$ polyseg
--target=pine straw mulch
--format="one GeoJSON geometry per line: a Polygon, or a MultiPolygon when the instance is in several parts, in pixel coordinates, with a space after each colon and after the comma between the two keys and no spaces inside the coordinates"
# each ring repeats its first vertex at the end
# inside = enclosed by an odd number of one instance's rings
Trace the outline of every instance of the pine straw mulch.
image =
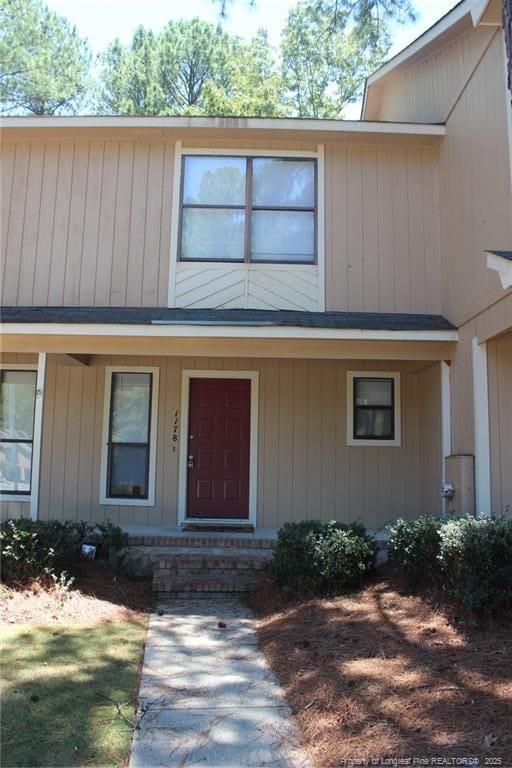
{"type": "Polygon", "coordinates": [[[134,579],[117,574],[99,562],[82,563],[75,575],[75,581],[69,591],[64,591],[51,583],[33,582],[27,585],[15,584],[0,584],[0,624],[22,624],[43,625],[80,623],[81,624],[98,625],[116,622],[141,620],[150,611],[152,600],[151,580],[134,579]]]}
{"type": "Polygon", "coordinates": [[[304,747],[316,768],[358,764],[397,765],[396,759],[424,759],[434,765],[432,758],[478,757],[482,763],[512,767],[512,616],[501,616],[485,623],[438,606],[432,598],[402,594],[391,575],[384,575],[361,592],[330,599],[313,599],[291,604],[269,581],[250,597],[251,608],[258,614],[261,646],[272,669],[282,683],[302,734],[304,747]]]}

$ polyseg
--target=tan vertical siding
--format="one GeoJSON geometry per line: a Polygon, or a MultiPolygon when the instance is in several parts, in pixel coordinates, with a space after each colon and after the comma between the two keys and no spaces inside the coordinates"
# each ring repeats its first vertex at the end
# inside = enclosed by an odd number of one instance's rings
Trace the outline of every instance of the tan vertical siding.
{"type": "Polygon", "coordinates": [[[82,140],[8,141],[2,143],[2,205],[0,226],[2,253],[2,305],[97,305],[166,306],[170,249],[170,219],[174,142],[82,140]]]}
{"type": "MultiPolygon", "coordinates": [[[[145,141],[69,139],[2,143],[2,233],[4,252],[2,303],[23,305],[168,306],[170,250],[174,160],[174,142],[155,139],[145,141]]],[[[338,310],[440,312],[440,272],[437,170],[437,148],[325,144],[326,286],[326,308],[338,310]]],[[[288,268],[258,265],[248,271],[247,284],[237,276],[238,265],[228,270],[221,265],[197,276],[197,266],[180,265],[175,301],[178,306],[240,306],[296,308],[312,311],[322,305],[323,293],[319,267],[288,268]],[[218,290],[212,276],[220,279],[218,290]]],[[[295,142],[216,142],[205,139],[201,145],[281,149],[313,149],[316,144],[295,142]]]]}
{"type": "Polygon", "coordinates": [[[440,150],[441,235],[443,259],[443,313],[459,326],[500,298],[503,294],[498,275],[486,267],[485,249],[508,249],[512,240],[512,196],[507,128],[504,54],[502,38],[497,35],[461,97],[447,124],[447,133],[440,150]]]}
{"type": "Polygon", "coordinates": [[[428,514],[437,513],[440,508],[440,501],[441,471],[442,467],[441,460],[442,451],[441,440],[441,403],[440,370],[439,365],[435,364],[418,373],[419,432],[420,465],[419,480],[419,498],[420,510],[422,514],[428,514]]]}
{"type": "Polygon", "coordinates": [[[470,31],[403,72],[396,75],[382,84],[382,99],[379,114],[371,116],[374,119],[411,122],[444,122],[452,104],[484,52],[495,32],[494,28],[480,27],[470,31]]]}
{"type": "Polygon", "coordinates": [[[114,356],[94,358],[91,367],[64,367],[51,360],[48,365],[41,476],[41,517],[76,518],[91,520],[109,519],[128,524],[177,525],[178,449],[171,439],[174,414],[180,407],[182,369],[257,370],[260,374],[258,526],[275,527],[292,520],[314,517],[344,521],[359,520],[376,529],[400,514],[412,518],[425,511],[437,512],[440,462],[438,366],[426,370],[414,363],[274,359],[256,360],[114,356]],[[100,506],[99,496],[105,364],[159,365],[160,381],[156,486],[155,507],[100,506]],[[402,382],[402,447],[347,447],[346,442],[346,374],[348,370],[400,370],[402,382]]]}
{"type": "Polygon", "coordinates": [[[502,514],[512,517],[512,332],[488,342],[489,409],[490,432],[491,472],[491,501],[493,513],[497,515],[502,514]]]}
{"type": "Polygon", "coordinates": [[[326,241],[326,308],[332,310],[437,313],[441,312],[441,273],[439,223],[437,150],[428,148],[362,148],[350,146],[329,145],[326,149],[327,236],[326,241]]]}

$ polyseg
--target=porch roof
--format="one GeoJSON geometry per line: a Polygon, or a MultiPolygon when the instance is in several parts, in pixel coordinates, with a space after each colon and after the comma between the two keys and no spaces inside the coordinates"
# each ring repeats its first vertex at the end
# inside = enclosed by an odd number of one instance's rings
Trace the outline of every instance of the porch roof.
{"type": "Polygon", "coordinates": [[[422,314],[353,312],[311,312],[286,310],[234,309],[187,309],[152,307],[7,307],[0,308],[1,322],[6,323],[57,324],[167,325],[218,326],[272,326],[327,329],[343,329],[401,331],[452,331],[455,327],[442,315],[422,314]]]}

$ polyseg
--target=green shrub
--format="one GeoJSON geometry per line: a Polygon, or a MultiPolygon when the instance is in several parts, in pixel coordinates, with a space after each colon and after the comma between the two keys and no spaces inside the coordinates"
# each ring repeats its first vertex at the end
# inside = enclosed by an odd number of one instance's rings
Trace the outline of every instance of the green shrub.
{"type": "Polygon", "coordinates": [[[271,565],[271,571],[279,586],[296,595],[321,594],[330,594],[358,586],[375,565],[377,547],[375,542],[367,536],[364,526],[360,524],[345,525],[335,522],[325,523],[315,520],[309,520],[296,523],[287,523],[279,530],[271,565]]]}
{"type": "Polygon", "coordinates": [[[425,516],[415,520],[411,521],[400,518],[386,527],[389,533],[388,554],[390,563],[396,566],[400,574],[410,588],[414,588],[422,582],[429,583],[436,581],[440,574],[441,566],[439,561],[440,543],[440,532],[444,522],[442,518],[425,516]]]}
{"type": "Polygon", "coordinates": [[[62,574],[68,570],[72,570],[81,559],[81,545],[87,541],[99,544],[99,554],[106,556],[126,545],[127,537],[120,528],[109,523],[94,525],[80,521],[33,521],[29,519],[18,519],[4,522],[0,526],[0,554],[2,569],[2,579],[8,581],[23,581],[44,576],[60,579],[62,574]]]}
{"type": "Polygon", "coordinates": [[[445,522],[440,532],[440,547],[439,560],[443,574],[445,587],[449,595],[459,601],[469,610],[489,612],[507,604],[512,604],[512,519],[502,518],[485,519],[465,518],[445,522]]]}

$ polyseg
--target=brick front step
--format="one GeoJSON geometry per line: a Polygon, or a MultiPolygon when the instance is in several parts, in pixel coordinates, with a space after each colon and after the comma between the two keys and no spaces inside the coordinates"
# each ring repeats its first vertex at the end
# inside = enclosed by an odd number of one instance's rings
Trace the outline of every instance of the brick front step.
{"type": "Polygon", "coordinates": [[[219,555],[215,552],[187,553],[176,552],[154,561],[155,571],[170,570],[180,570],[184,569],[193,570],[262,570],[266,568],[271,557],[271,553],[268,549],[256,552],[252,550],[250,554],[234,553],[223,553],[219,555]]]}
{"type": "Polygon", "coordinates": [[[275,542],[273,539],[254,538],[244,537],[231,537],[228,535],[215,537],[206,535],[182,536],[148,536],[130,535],[128,547],[159,547],[200,548],[205,547],[210,548],[237,549],[266,549],[271,550],[275,542]]]}
{"type": "Polygon", "coordinates": [[[232,550],[215,547],[211,549],[204,547],[200,550],[194,547],[193,549],[180,546],[160,554],[153,560],[153,590],[161,596],[177,596],[194,593],[205,593],[209,594],[247,592],[254,588],[262,574],[268,567],[272,554],[271,549],[238,549],[232,550]]]}

